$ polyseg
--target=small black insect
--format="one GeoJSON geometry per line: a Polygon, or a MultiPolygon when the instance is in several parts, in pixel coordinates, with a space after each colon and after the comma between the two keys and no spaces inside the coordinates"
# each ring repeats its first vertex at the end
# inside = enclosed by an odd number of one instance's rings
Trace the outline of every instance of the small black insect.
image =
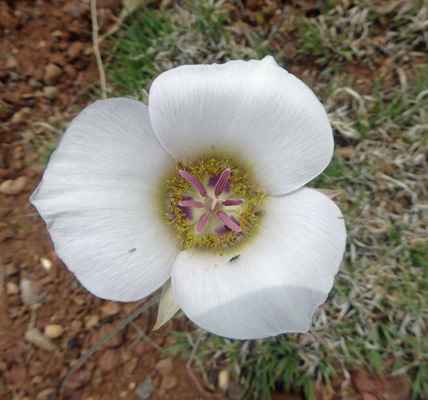
{"type": "Polygon", "coordinates": [[[237,256],[232,256],[234,257],[230,258],[229,262],[233,262],[241,256],[239,255],[235,255],[237,256]]]}

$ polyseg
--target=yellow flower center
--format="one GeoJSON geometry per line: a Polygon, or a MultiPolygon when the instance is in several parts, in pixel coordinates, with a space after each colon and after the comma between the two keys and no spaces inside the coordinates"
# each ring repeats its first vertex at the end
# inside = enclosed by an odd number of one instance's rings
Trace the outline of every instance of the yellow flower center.
{"type": "Polygon", "coordinates": [[[163,189],[163,210],[166,221],[171,227],[181,249],[219,250],[224,251],[235,248],[253,234],[263,215],[263,205],[266,197],[255,184],[251,184],[248,180],[248,173],[241,167],[229,159],[214,157],[204,157],[196,161],[185,164],[177,163],[175,174],[165,181],[163,189]]]}

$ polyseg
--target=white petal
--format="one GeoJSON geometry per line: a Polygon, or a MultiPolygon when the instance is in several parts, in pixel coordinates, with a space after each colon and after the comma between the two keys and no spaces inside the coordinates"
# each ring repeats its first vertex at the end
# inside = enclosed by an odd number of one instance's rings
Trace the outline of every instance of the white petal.
{"type": "Polygon", "coordinates": [[[173,261],[177,253],[156,207],[156,193],[161,177],[175,169],[174,161],[159,143],[151,128],[146,105],[127,99],[110,99],[97,102],[83,110],[79,116],[72,121],[57,149],[52,155],[42,181],[30,199],[45,220],[58,255],[86,288],[99,297],[120,301],[130,301],[143,298],[161,286],[170,276],[173,261]]]}
{"type": "Polygon", "coordinates": [[[284,194],[299,188],[319,174],[328,165],[333,153],[333,139],[331,127],[325,110],[314,94],[303,82],[277,65],[272,57],[267,57],[261,61],[233,61],[220,65],[199,65],[178,67],[162,74],[152,83],[149,99],[149,113],[153,128],[163,146],[179,161],[193,160],[211,153],[236,158],[252,169],[255,178],[265,191],[275,194],[284,194]]]}
{"type": "Polygon", "coordinates": [[[157,330],[172,318],[180,308],[177,302],[176,302],[171,283],[171,278],[164,285],[162,290],[161,299],[159,305],[157,320],[153,330],[157,330]]]}
{"type": "Polygon", "coordinates": [[[188,251],[180,253],[173,266],[172,283],[176,299],[185,314],[199,326],[221,336],[239,339],[253,339],[272,336],[287,332],[306,332],[310,326],[313,313],[317,307],[325,302],[339,268],[345,247],[346,233],[343,217],[338,207],[324,195],[314,190],[304,188],[291,194],[273,198],[268,203],[260,234],[241,249],[227,256],[188,251]]]}

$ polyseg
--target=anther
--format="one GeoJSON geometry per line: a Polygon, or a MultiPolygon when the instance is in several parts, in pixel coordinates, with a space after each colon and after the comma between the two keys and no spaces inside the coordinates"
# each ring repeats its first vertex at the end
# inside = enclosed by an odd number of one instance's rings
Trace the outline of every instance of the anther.
{"type": "Polygon", "coordinates": [[[222,194],[224,190],[228,179],[230,174],[230,169],[225,169],[218,180],[216,184],[214,192],[215,196],[218,196],[222,194]]]}
{"type": "Polygon", "coordinates": [[[200,218],[197,225],[195,230],[196,234],[198,234],[202,233],[206,226],[209,219],[210,215],[209,213],[204,213],[200,218]]]}
{"type": "Polygon", "coordinates": [[[203,208],[204,206],[205,205],[201,202],[192,200],[182,200],[181,202],[180,200],[179,206],[192,207],[199,208],[203,208]]]}
{"type": "Polygon", "coordinates": [[[207,193],[203,185],[199,180],[189,173],[183,170],[179,170],[179,172],[181,176],[195,187],[201,195],[202,197],[206,197],[207,195],[207,193]]]}
{"type": "Polygon", "coordinates": [[[239,225],[230,218],[226,213],[222,211],[218,211],[217,213],[217,217],[230,229],[237,232],[241,232],[242,231],[239,225]]]}

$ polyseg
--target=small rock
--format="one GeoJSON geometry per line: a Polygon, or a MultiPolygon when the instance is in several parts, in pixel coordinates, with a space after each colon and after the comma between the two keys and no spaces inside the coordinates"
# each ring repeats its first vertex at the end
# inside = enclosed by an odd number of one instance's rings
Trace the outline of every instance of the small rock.
{"type": "Polygon", "coordinates": [[[40,303],[45,295],[41,293],[42,289],[40,282],[30,280],[23,277],[20,282],[21,297],[24,304],[30,305],[40,303]]]}
{"type": "Polygon", "coordinates": [[[7,300],[8,300],[7,302],[8,306],[14,307],[15,306],[20,306],[22,305],[22,301],[21,296],[17,295],[10,295],[7,300]]]}
{"type": "Polygon", "coordinates": [[[119,311],[119,307],[118,303],[111,301],[109,302],[108,302],[104,305],[101,308],[101,310],[105,315],[110,316],[116,315],[119,311]]]}
{"type": "Polygon", "coordinates": [[[53,265],[51,261],[48,259],[44,257],[41,257],[40,260],[40,264],[45,271],[49,272],[52,268],[53,265]]]}
{"type": "Polygon", "coordinates": [[[3,100],[9,103],[15,104],[18,105],[21,103],[21,94],[17,92],[13,91],[9,91],[9,92],[4,93],[3,97],[2,95],[3,100]]]}
{"type": "Polygon", "coordinates": [[[30,78],[28,82],[31,87],[34,88],[39,89],[43,87],[43,84],[41,82],[34,78],[30,78]]]}
{"type": "Polygon", "coordinates": [[[67,388],[72,389],[77,389],[85,385],[90,382],[92,375],[90,371],[86,370],[81,370],[83,371],[79,371],[72,375],[70,379],[67,383],[67,388]]]}
{"type": "Polygon", "coordinates": [[[161,360],[156,363],[155,368],[161,375],[168,375],[172,370],[173,365],[172,358],[166,358],[161,360]]]}
{"type": "Polygon", "coordinates": [[[82,325],[82,321],[77,320],[73,320],[70,325],[70,327],[71,331],[75,332],[79,332],[82,328],[83,324],[82,325]]]}
{"type": "Polygon", "coordinates": [[[72,299],[75,304],[80,305],[84,305],[85,303],[84,297],[80,295],[77,295],[72,299]]]}
{"type": "Polygon", "coordinates": [[[348,147],[343,147],[339,149],[339,155],[344,158],[349,159],[351,159],[353,155],[354,151],[352,148],[348,147]]]}
{"type": "MultiPolygon", "coordinates": [[[[105,344],[105,346],[110,347],[116,347],[120,346],[123,340],[123,332],[119,331],[108,340],[105,344]]],[[[112,330],[115,326],[113,324],[107,323],[108,324],[103,324],[98,331],[96,336],[95,338],[97,342],[103,338],[112,331],[112,330]]]]}
{"type": "Polygon", "coordinates": [[[85,327],[86,329],[90,329],[97,325],[99,322],[99,316],[97,315],[90,315],[88,319],[85,322],[85,327]]]}
{"type": "Polygon", "coordinates": [[[70,58],[72,60],[83,54],[85,47],[84,43],[83,43],[79,41],[75,41],[71,43],[67,50],[67,54],[70,58]]]}
{"type": "Polygon", "coordinates": [[[64,67],[64,71],[68,77],[72,79],[76,78],[77,74],[77,72],[75,68],[72,65],[68,64],[64,67]]]}
{"type": "Polygon", "coordinates": [[[164,376],[162,379],[160,390],[161,392],[165,392],[172,389],[176,386],[178,382],[178,378],[176,376],[172,375],[166,375],[168,376],[164,376]]]}
{"type": "Polygon", "coordinates": [[[2,193],[8,195],[16,195],[21,193],[24,189],[27,183],[27,177],[25,176],[21,176],[13,180],[7,180],[1,183],[0,186],[0,193],[2,193]]]}
{"type": "Polygon", "coordinates": [[[121,364],[121,360],[119,352],[112,349],[107,349],[101,357],[99,361],[99,365],[102,371],[105,372],[109,372],[113,370],[121,364]]]}
{"type": "Polygon", "coordinates": [[[7,282],[6,285],[6,291],[8,295],[12,295],[19,294],[20,290],[19,285],[13,282],[7,282]]]}
{"type": "Polygon", "coordinates": [[[5,265],[5,276],[8,277],[15,275],[19,272],[18,268],[12,263],[5,265]]]}
{"type": "Polygon", "coordinates": [[[44,96],[52,100],[53,99],[54,99],[58,96],[59,92],[59,89],[55,86],[44,86],[43,88],[43,92],[44,96]]]}
{"type": "Polygon", "coordinates": [[[63,71],[60,67],[55,64],[51,63],[44,68],[44,73],[43,78],[44,82],[48,85],[52,85],[56,83],[61,75],[63,71]]]}
{"type": "Polygon", "coordinates": [[[228,390],[230,379],[230,372],[228,369],[224,369],[220,371],[218,377],[218,386],[220,389],[221,390],[225,392],[228,390]]]}
{"type": "Polygon", "coordinates": [[[15,70],[18,66],[19,64],[16,58],[12,56],[11,56],[5,61],[5,65],[6,69],[15,70]]]}
{"type": "Polygon", "coordinates": [[[61,325],[57,324],[50,324],[45,326],[44,333],[45,336],[50,339],[55,339],[59,337],[64,333],[64,329],[61,325]]]}
{"type": "Polygon", "coordinates": [[[146,400],[150,398],[154,390],[153,380],[149,379],[137,386],[136,391],[136,393],[141,399],[146,400]]]}
{"type": "Polygon", "coordinates": [[[46,388],[37,394],[36,399],[37,400],[54,400],[56,397],[56,389],[54,388],[46,388]]]}
{"type": "Polygon", "coordinates": [[[35,346],[48,351],[53,351],[57,348],[54,342],[53,342],[42,334],[39,329],[35,328],[26,331],[24,336],[27,341],[35,345],[35,346]]]}

